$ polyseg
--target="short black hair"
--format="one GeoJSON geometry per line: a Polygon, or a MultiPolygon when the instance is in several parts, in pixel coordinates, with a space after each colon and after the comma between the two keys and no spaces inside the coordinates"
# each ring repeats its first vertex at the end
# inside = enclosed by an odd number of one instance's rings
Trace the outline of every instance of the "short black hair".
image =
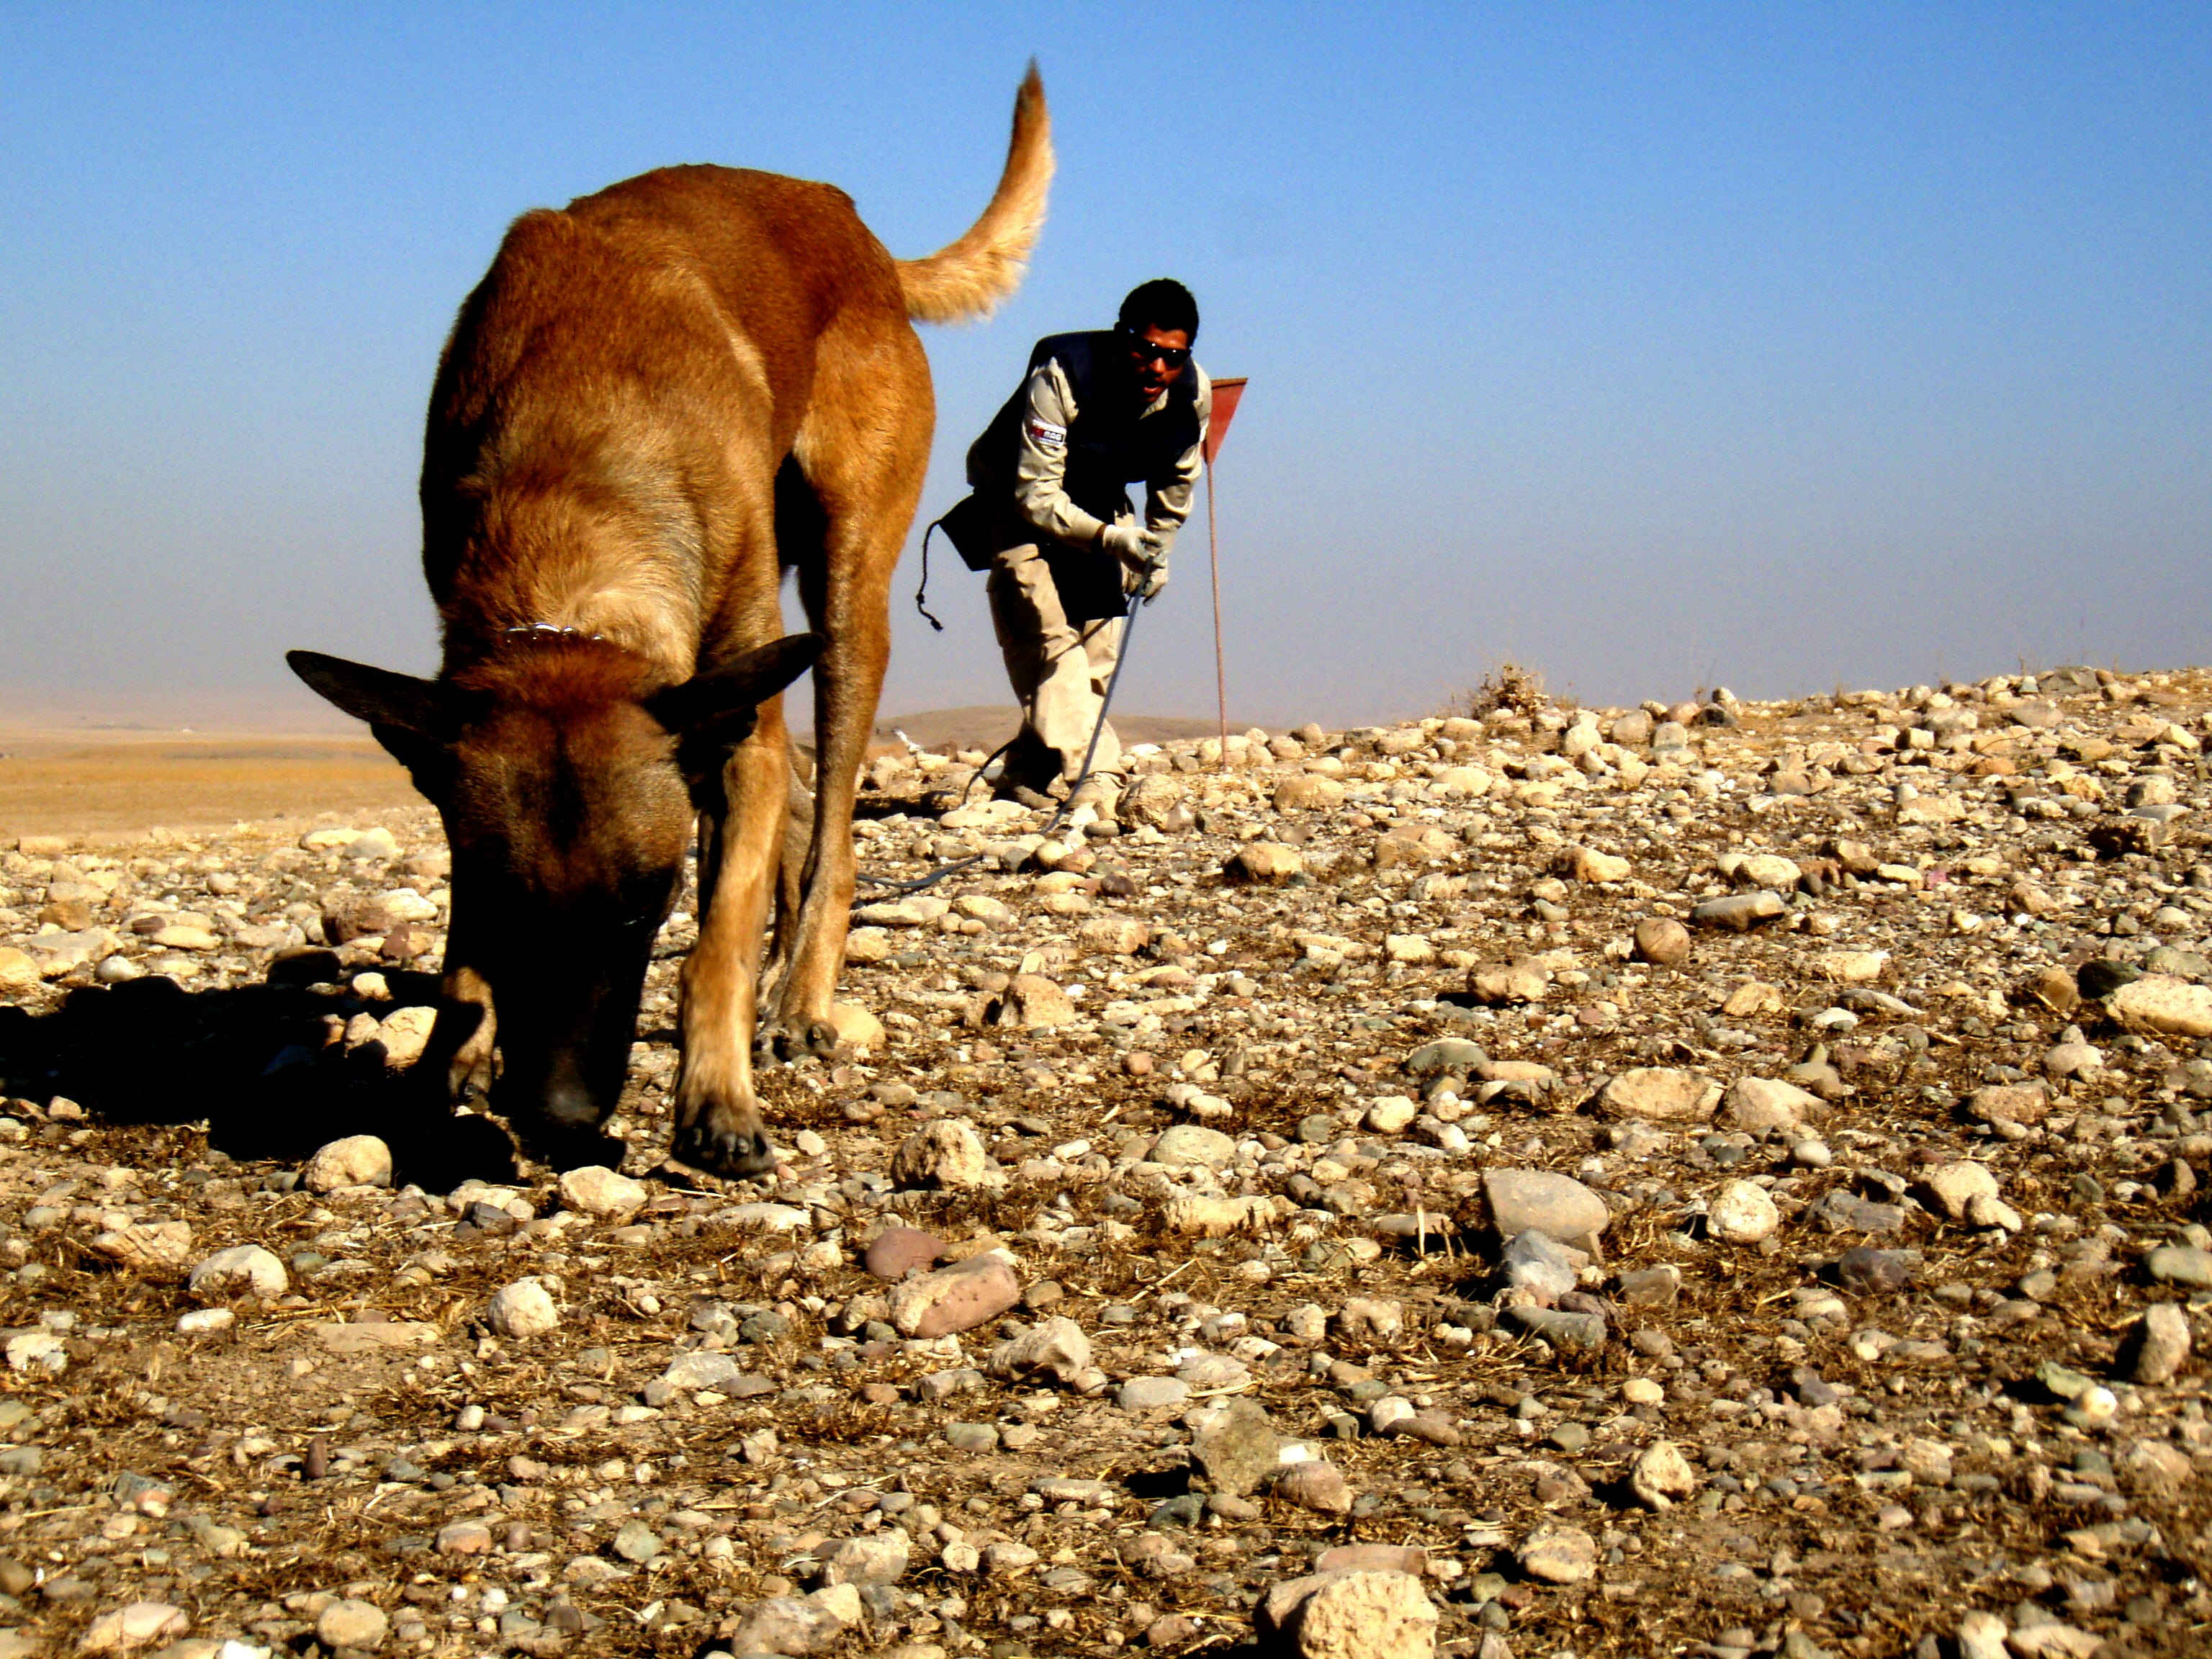
{"type": "Polygon", "coordinates": [[[1194,344],[1199,333],[1199,313],[1195,299],[1184,285],[1172,278],[1156,278],[1139,284],[1123,299],[1118,316],[1119,326],[1133,333],[1149,327],[1165,331],[1183,331],[1194,344]]]}

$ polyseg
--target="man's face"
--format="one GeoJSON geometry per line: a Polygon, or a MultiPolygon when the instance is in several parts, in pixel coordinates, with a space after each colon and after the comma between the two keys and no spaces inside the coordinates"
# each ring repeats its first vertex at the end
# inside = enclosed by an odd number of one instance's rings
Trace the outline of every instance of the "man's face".
{"type": "Polygon", "coordinates": [[[1122,331],[1124,347],[1136,386],[1145,403],[1152,402],[1186,373],[1190,358],[1190,337],[1185,330],[1164,330],[1149,325],[1139,331],[1122,331]]]}

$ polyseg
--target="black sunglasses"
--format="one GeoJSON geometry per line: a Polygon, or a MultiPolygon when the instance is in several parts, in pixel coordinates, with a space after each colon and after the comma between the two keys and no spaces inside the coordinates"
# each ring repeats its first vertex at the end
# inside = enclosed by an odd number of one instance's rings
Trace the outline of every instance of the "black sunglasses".
{"type": "Polygon", "coordinates": [[[1193,352],[1189,347],[1176,348],[1154,343],[1133,331],[1124,330],[1125,346],[1141,364],[1158,361],[1169,368],[1180,368],[1189,362],[1193,352]]]}

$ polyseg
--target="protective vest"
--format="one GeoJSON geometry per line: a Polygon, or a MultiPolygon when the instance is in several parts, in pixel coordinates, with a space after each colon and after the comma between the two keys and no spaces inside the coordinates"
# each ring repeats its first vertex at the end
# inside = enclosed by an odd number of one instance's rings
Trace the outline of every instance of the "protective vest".
{"type": "Polygon", "coordinates": [[[1125,485],[1172,477],[1181,458],[1200,440],[1195,398],[1198,374],[1187,371],[1168,388],[1166,406],[1147,416],[1113,380],[1125,373],[1116,331],[1095,331],[1048,336],[1035,345],[1021,384],[968,453],[968,478],[979,489],[1012,488],[1030,377],[1045,362],[1056,359],[1068,381],[1077,410],[1066,434],[1066,492],[1074,505],[1099,518],[1111,520],[1123,507],[1125,485]]]}

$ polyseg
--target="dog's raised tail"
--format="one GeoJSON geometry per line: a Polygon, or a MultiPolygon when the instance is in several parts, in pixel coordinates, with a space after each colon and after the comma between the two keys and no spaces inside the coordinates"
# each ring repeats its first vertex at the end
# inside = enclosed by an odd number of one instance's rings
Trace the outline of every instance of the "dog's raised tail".
{"type": "Polygon", "coordinates": [[[1044,219],[1048,187],[1054,168],[1048,112],[1040,76],[1033,61],[1017,95],[1007,161],[994,196],[977,222],[959,239],[927,258],[896,261],[908,314],[915,319],[940,325],[975,319],[987,315],[1017,289],[1044,219]]]}

